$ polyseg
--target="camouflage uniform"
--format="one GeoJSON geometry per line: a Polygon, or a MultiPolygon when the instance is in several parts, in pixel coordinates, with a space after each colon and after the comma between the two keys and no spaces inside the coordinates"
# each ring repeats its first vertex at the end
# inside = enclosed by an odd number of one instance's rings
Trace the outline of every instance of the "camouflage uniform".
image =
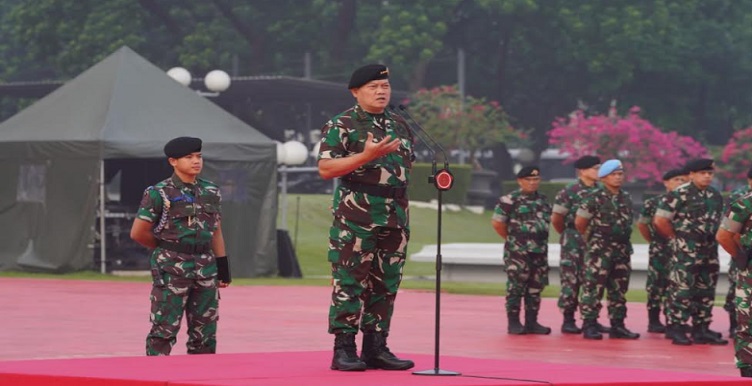
{"type": "Polygon", "coordinates": [[[333,290],[329,316],[329,332],[334,334],[345,333],[356,333],[359,327],[363,332],[388,332],[396,296],[402,277],[410,231],[409,226],[408,199],[406,194],[398,194],[393,198],[361,191],[367,187],[406,192],[411,167],[414,160],[413,139],[403,119],[388,112],[381,114],[369,114],[357,105],[331,119],[323,128],[319,159],[336,159],[363,152],[368,132],[372,133],[374,140],[381,141],[388,137],[399,137],[402,143],[399,149],[367,164],[342,177],[342,182],[334,194],[332,207],[334,219],[330,232],[328,259],[332,266],[333,290]]]}
{"type": "Polygon", "coordinates": [[[647,295],[648,295],[647,306],[648,311],[662,309],[667,310],[670,264],[672,252],[668,240],[657,232],[652,222],[654,216],[659,202],[664,195],[658,195],[644,201],[642,212],[638,221],[648,226],[650,234],[651,240],[649,244],[649,261],[646,285],[647,295]]]}
{"type": "MultiPolygon", "coordinates": [[[[739,267],[738,272],[735,299],[737,326],[735,337],[736,367],[747,370],[752,367],[752,318],[750,317],[752,300],[752,263],[744,267],[739,267]]],[[[743,251],[752,251],[752,191],[731,202],[730,211],[720,227],[730,232],[740,234],[740,243],[743,251]]]]}
{"type": "MultiPolygon", "coordinates": [[[[729,313],[733,313],[735,308],[735,293],[737,280],[738,270],[732,258],[729,262],[728,279],[729,277],[729,287],[723,308],[729,313]]],[[[731,192],[728,197],[728,206],[724,213],[728,216],[732,204],[742,197],[752,192],[752,188],[745,186],[731,192]]]]}
{"type": "Polygon", "coordinates": [[[519,313],[522,301],[524,297],[526,313],[537,313],[540,307],[540,294],[548,283],[548,241],[551,207],[547,200],[546,196],[538,192],[530,194],[524,194],[519,189],[500,198],[495,208],[492,220],[507,224],[508,236],[505,243],[504,260],[507,276],[507,289],[506,304],[507,312],[514,312],[519,313]]]}
{"type": "Polygon", "coordinates": [[[580,310],[583,320],[594,320],[598,318],[600,302],[604,289],[608,289],[608,313],[611,320],[623,321],[627,315],[626,298],[631,271],[630,257],[633,251],[630,240],[633,220],[632,201],[630,195],[621,189],[616,195],[601,186],[582,201],[575,215],[589,219],[585,260],[585,272],[580,301],[580,310]]]}
{"type": "Polygon", "coordinates": [[[584,278],[584,269],[585,242],[575,227],[574,222],[577,209],[584,198],[590,193],[597,189],[597,184],[590,187],[579,180],[561,190],[556,196],[554,201],[553,212],[564,215],[565,229],[560,238],[561,249],[560,262],[560,274],[561,290],[558,302],[558,306],[563,313],[575,312],[578,306],[578,299],[580,288],[584,278]]]}
{"type": "Polygon", "coordinates": [[[188,354],[214,353],[216,349],[216,328],[218,317],[218,306],[217,267],[214,255],[211,251],[211,240],[221,218],[221,198],[219,189],[214,183],[198,178],[196,184],[184,184],[177,176],[173,176],[145,190],[136,218],[155,223],[155,236],[160,243],[174,243],[195,248],[200,253],[185,253],[159,247],[155,248],[150,257],[153,282],[151,297],[151,330],[146,339],[146,355],[169,355],[177,337],[183,313],[185,312],[189,337],[187,342],[188,354]]]}
{"type": "Polygon", "coordinates": [[[683,325],[692,316],[694,325],[710,324],[712,317],[712,310],[719,271],[718,245],[715,239],[723,208],[722,194],[712,187],[701,190],[689,182],[664,195],[657,207],[656,216],[667,218],[671,221],[676,236],[670,243],[673,250],[670,277],[669,306],[667,316],[671,325],[683,325]]]}

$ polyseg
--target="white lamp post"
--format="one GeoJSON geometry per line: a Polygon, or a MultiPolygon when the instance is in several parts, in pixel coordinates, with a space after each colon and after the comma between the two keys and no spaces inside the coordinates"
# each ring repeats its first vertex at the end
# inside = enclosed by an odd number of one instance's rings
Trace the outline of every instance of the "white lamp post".
{"type": "MultiPolygon", "coordinates": [[[[197,94],[207,97],[216,97],[222,92],[228,89],[231,83],[230,76],[225,72],[221,70],[213,70],[206,74],[204,81],[206,88],[212,92],[203,92],[196,89],[197,94]]],[[[189,71],[181,67],[173,67],[167,71],[167,75],[169,76],[184,86],[188,87],[192,81],[192,77],[189,71]]]]}
{"type": "Polygon", "coordinates": [[[302,143],[298,141],[289,141],[283,144],[277,143],[277,159],[280,166],[279,169],[282,179],[281,184],[281,201],[280,205],[281,209],[281,229],[287,229],[287,166],[295,166],[304,164],[309,154],[307,147],[302,143]]]}

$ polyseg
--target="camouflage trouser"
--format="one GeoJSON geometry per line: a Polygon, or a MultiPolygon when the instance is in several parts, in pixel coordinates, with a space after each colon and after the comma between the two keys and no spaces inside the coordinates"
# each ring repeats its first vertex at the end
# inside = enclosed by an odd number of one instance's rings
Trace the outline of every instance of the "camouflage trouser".
{"type": "Polygon", "coordinates": [[[735,346],[736,366],[739,368],[752,367],[752,319],[750,315],[752,303],[752,269],[738,269],[737,283],[735,295],[736,315],[738,324],[735,336],[735,346]]]}
{"type": "Polygon", "coordinates": [[[597,320],[600,309],[600,302],[605,290],[607,290],[608,312],[610,319],[622,320],[626,318],[627,311],[625,295],[628,289],[631,270],[630,254],[631,248],[629,244],[621,244],[607,243],[602,240],[591,240],[585,259],[585,275],[580,298],[580,310],[583,320],[597,320]]]}
{"type": "Polygon", "coordinates": [[[409,230],[402,228],[389,228],[374,226],[360,225],[335,219],[330,231],[328,259],[332,264],[333,290],[329,314],[329,333],[357,333],[359,325],[363,332],[389,331],[390,323],[406,257],[406,249],[409,238],[409,230]]]}
{"type": "Polygon", "coordinates": [[[561,290],[558,302],[558,306],[563,313],[575,312],[578,306],[578,299],[580,288],[584,278],[584,258],[586,245],[581,235],[574,229],[566,228],[561,237],[560,272],[560,278],[561,290]]]}
{"type": "Polygon", "coordinates": [[[733,259],[732,258],[729,262],[728,279],[729,277],[729,287],[723,308],[728,312],[732,312],[735,308],[735,302],[737,282],[737,277],[739,274],[739,270],[737,269],[733,259]]]}
{"type": "Polygon", "coordinates": [[[219,294],[215,278],[203,279],[188,279],[184,277],[163,274],[164,285],[154,284],[151,294],[151,312],[150,319],[153,326],[146,339],[146,354],[150,356],[157,355],[169,355],[177,337],[183,313],[186,315],[188,334],[187,348],[189,354],[205,354],[216,353],[216,331],[217,327],[219,294]]]}
{"type": "Polygon", "coordinates": [[[670,247],[666,242],[654,242],[649,243],[649,260],[646,285],[647,295],[647,310],[654,310],[667,309],[670,266],[671,256],[672,255],[670,247]]]}
{"type": "Polygon", "coordinates": [[[548,283],[548,268],[547,253],[538,253],[514,251],[504,251],[504,260],[507,277],[507,283],[506,308],[507,312],[515,312],[519,313],[521,306],[522,299],[524,298],[526,312],[537,312],[540,307],[541,298],[540,294],[548,283]]]}
{"type": "Polygon", "coordinates": [[[684,238],[676,237],[672,243],[674,252],[672,259],[670,277],[669,306],[667,316],[670,324],[685,324],[691,315],[695,324],[710,323],[712,319],[712,311],[719,272],[718,247],[716,243],[699,242],[684,238]]]}

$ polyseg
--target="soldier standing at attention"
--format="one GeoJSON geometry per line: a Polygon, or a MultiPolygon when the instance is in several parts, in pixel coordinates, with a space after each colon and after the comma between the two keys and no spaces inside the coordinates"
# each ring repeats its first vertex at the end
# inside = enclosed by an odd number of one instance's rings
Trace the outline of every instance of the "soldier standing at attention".
{"type": "Polygon", "coordinates": [[[172,176],[146,189],[131,230],[131,238],[143,246],[154,249],[150,258],[153,286],[151,294],[151,317],[152,327],[146,339],[146,355],[169,355],[177,337],[183,313],[186,315],[188,332],[187,354],[212,354],[216,352],[216,333],[218,314],[219,288],[227,287],[231,281],[227,256],[221,228],[220,193],[218,186],[209,181],[197,177],[204,166],[201,152],[202,140],[190,137],[179,137],[168,142],[163,150],[175,172],[172,176]]]}
{"type": "Polygon", "coordinates": [[[539,167],[529,166],[521,169],[516,176],[520,188],[500,198],[492,218],[492,226],[499,235],[505,239],[504,260],[507,276],[507,285],[506,308],[508,319],[508,333],[517,335],[526,334],[550,334],[551,329],[537,323],[542,291],[548,283],[548,241],[551,207],[545,196],[537,191],[541,181],[539,167]],[[520,311],[523,298],[525,302],[525,327],[520,324],[520,311]]]}
{"type": "MultiPolygon", "coordinates": [[[[729,263],[728,275],[729,281],[729,287],[723,308],[729,313],[729,319],[730,323],[729,332],[729,337],[733,338],[736,330],[737,324],[735,309],[735,294],[738,270],[733,259],[729,263]]],[[[752,191],[752,167],[747,172],[747,185],[741,187],[732,191],[729,195],[727,209],[740,198],[752,191]]],[[[726,217],[728,216],[730,208],[724,211],[726,217]]]]}
{"type": "Polygon", "coordinates": [[[676,345],[706,344],[723,345],[729,343],[721,338],[721,334],[710,330],[715,292],[719,272],[718,245],[715,238],[719,226],[723,208],[723,200],[719,191],[710,186],[714,173],[714,164],[712,159],[699,159],[688,162],[685,168],[689,173],[690,182],[680,186],[665,195],[659,203],[653,221],[658,231],[668,239],[673,249],[670,278],[667,336],[676,345]],[[693,321],[692,340],[688,339],[684,326],[691,316],[693,321]]]}
{"type": "MultiPolygon", "coordinates": [[[[638,229],[645,240],[649,242],[649,260],[646,287],[648,297],[647,304],[649,319],[648,332],[655,333],[665,333],[665,326],[660,322],[661,307],[666,313],[667,307],[670,264],[672,252],[667,240],[656,232],[652,222],[657,206],[663,195],[657,195],[644,201],[643,208],[638,223],[638,229]]],[[[665,173],[662,179],[667,193],[679,186],[687,182],[687,173],[682,169],[672,169],[665,173]]]]}
{"type": "Polygon", "coordinates": [[[724,219],[716,235],[716,239],[724,249],[732,256],[732,260],[738,271],[735,303],[738,322],[735,338],[736,365],[740,370],[742,377],[752,377],[752,332],[750,328],[752,321],[750,317],[752,298],[752,271],[750,267],[750,257],[752,250],[752,192],[748,192],[730,205],[730,211],[724,219]]]}
{"type": "Polygon", "coordinates": [[[401,280],[410,232],[409,225],[407,188],[414,159],[413,138],[404,119],[386,110],[391,94],[388,68],[379,64],[371,64],[353,71],[348,87],[357,102],[355,106],[333,117],[322,129],[318,166],[321,177],[325,179],[341,177],[341,183],[334,193],[332,206],[334,221],[330,229],[328,259],[332,266],[333,288],[329,313],[329,333],[335,334],[334,351],[331,369],[345,371],[361,371],[367,368],[377,368],[389,370],[405,370],[414,367],[413,361],[397,358],[387,347],[387,340],[396,297],[401,280]],[[359,328],[364,333],[362,352],[358,359],[355,338],[359,328]]]}
{"type": "MultiPolygon", "coordinates": [[[[585,243],[580,233],[576,230],[574,222],[576,211],[583,198],[597,188],[598,170],[601,164],[600,158],[596,156],[583,156],[575,161],[574,166],[577,172],[578,181],[570,184],[560,191],[555,197],[551,222],[554,228],[561,236],[560,273],[561,290],[558,302],[558,306],[564,316],[561,332],[567,334],[578,334],[583,331],[577,327],[574,314],[578,307],[578,298],[584,274],[585,243]]],[[[602,326],[602,332],[609,332],[602,326]]]]}
{"type": "Polygon", "coordinates": [[[603,339],[596,323],[599,311],[599,305],[604,289],[608,292],[608,310],[611,326],[609,337],[619,339],[637,339],[640,335],[632,332],[625,327],[624,320],[627,316],[626,295],[630,279],[632,246],[630,241],[633,219],[632,200],[628,193],[621,189],[624,179],[623,167],[619,160],[612,159],[602,163],[597,174],[603,185],[593,192],[582,201],[576,213],[575,226],[587,243],[587,252],[585,256],[585,277],[580,298],[580,309],[583,320],[583,335],[585,339],[603,339]]]}

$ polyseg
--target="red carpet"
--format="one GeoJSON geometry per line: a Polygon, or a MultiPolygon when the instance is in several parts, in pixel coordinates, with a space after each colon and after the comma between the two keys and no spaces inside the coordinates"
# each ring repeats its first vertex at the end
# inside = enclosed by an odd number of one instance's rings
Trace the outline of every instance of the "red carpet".
{"type": "MultiPolygon", "coordinates": [[[[234,385],[257,384],[333,384],[357,377],[360,384],[510,385],[543,383],[468,377],[422,377],[403,372],[370,371],[357,374],[345,374],[328,370],[333,337],[326,332],[330,288],[324,287],[236,286],[222,291],[218,337],[218,356],[185,356],[185,327],[181,332],[171,358],[143,358],[145,336],[148,331],[148,297],[150,286],[146,283],[0,278],[0,368],[0,385],[47,384],[58,385],[85,385],[83,378],[68,382],[26,378],[24,382],[7,378],[9,373],[42,374],[86,376],[109,375],[113,381],[92,380],[87,384],[142,385],[209,384],[234,385]],[[125,384],[116,382],[125,375],[125,384]]],[[[734,363],[733,346],[699,345],[680,347],[672,345],[659,334],[646,334],[647,317],[644,304],[630,304],[626,326],[643,335],[636,341],[610,340],[586,341],[580,336],[561,335],[558,330],[562,320],[553,299],[544,299],[539,321],[555,329],[550,336],[507,336],[502,296],[443,295],[442,300],[441,367],[468,375],[541,380],[556,384],[652,385],[693,381],[712,386],[723,380],[742,382],[734,363]]],[[[432,369],[434,346],[434,293],[402,290],[398,296],[389,345],[395,353],[406,353],[418,363],[417,369],[432,369]]],[[[728,329],[727,313],[716,306],[712,328],[725,333],[728,329]]]]}
{"type": "MultiPolygon", "coordinates": [[[[349,384],[361,386],[406,385],[529,385],[537,384],[558,385],[738,385],[750,384],[741,378],[625,368],[565,365],[523,361],[508,361],[451,357],[441,358],[441,369],[460,371],[461,376],[417,376],[407,372],[395,372],[376,370],[354,373],[332,371],[323,366],[331,357],[330,352],[290,352],[286,353],[220,354],[212,356],[132,357],[59,360],[0,362],[0,385],[55,385],[59,386],[122,385],[144,386],[153,385],[187,386],[210,385],[342,385],[349,384]]],[[[433,357],[424,355],[414,356],[418,369],[433,369],[433,357]]]]}

